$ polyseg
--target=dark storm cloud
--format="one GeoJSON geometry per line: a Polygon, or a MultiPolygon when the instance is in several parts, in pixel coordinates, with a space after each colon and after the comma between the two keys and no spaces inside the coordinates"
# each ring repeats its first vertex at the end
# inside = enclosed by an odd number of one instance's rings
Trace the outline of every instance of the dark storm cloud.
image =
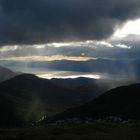
{"type": "Polygon", "coordinates": [[[89,40],[93,39],[97,40],[104,39],[110,36],[118,25],[120,25],[126,21],[130,19],[137,18],[140,13],[139,8],[140,10],[140,1],[138,0],[79,0],[0,0],[0,45],[7,44],[16,44],[41,43],[54,41],[77,40],[89,40]]]}

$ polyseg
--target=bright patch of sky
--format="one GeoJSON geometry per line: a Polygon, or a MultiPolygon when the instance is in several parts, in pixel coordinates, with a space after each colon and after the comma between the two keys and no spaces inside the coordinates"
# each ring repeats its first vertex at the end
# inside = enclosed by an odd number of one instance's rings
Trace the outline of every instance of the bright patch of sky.
{"type": "Polygon", "coordinates": [[[1,49],[0,47],[0,52],[1,52],[14,51],[18,49],[18,45],[13,45],[15,46],[3,46],[1,49]]]}
{"type": "Polygon", "coordinates": [[[125,37],[129,35],[140,35],[140,19],[136,19],[138,20],[130,21],[129,20],[126,24],[125,23],[123,27],[119,29],[114,33],[114,37],[118,37],[121,38],[125,37]]]}
{"type": "Polygon", "coordinates": [[[81,77],[87,78],[100,79],[101,76],[99,75],[85,75],[87,74],[83,75],[75,75],[61,76],[54,76],[45,74],[43,75],[37,75],[38,77],[47,79],[58,78],[66,79],[69,78],[73,79],[81,77]]]}
{"type": "Polygon", "coordinates": [[[68,42],[62,43],[58,42],[46,44],[46,46],[58,48],[63,47],[77,47],[75,48],[80,47],[89,47],[99,49],[112,48],[119,47],[117,48],[127,49],[132,47],[130,46],[125,45],[127,44],[115,44],[115,45],[108,41],[98,41],[86,40],[88,41],[85,41],[81,42],[83,41],[79,42],[68,42]]]}
{"type": "Polygon", "coordinates": [[[117,44],[116,47],[127,49],[131,49],[131,46],[128,46],[124,44],[117,44]]]}

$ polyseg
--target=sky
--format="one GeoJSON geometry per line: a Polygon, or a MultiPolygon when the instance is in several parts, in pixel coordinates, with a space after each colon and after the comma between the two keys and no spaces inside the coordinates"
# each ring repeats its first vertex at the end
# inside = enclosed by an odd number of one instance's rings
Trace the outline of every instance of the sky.
{"type": "Polygon", "coordinates": [[[99,58],[106,59],[116,60],[133,59],[139,59],[140,49],[140,4],[140,0],[70,0],[11,0],[0,0],[0,65],[6,64],[2,62],[10,63],[11,62],[23,62],[27,63],[32,62],[42,62],[59,60],[60,61],[64,60],[71,61],[84,61],[95,60],[99,58]]]}

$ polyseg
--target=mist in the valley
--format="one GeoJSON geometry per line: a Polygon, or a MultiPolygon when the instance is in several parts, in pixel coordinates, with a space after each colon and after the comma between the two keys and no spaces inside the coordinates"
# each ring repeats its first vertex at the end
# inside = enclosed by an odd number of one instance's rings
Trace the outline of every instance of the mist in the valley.
{"type": "Polygon", "coordinates": [[[2,61],[2,65],[14,71],[22,74],[23,73],[30,73],[35,75],[41,78],[48,79],[56,78],[59,79],[75,79],[81,77],[85,78],[96,79],[96,81],[101,83],[106,83],[109,87],[109,89],[125,84],[136,83],[140,81],[139,73],[140,73],[139,69],[140,67],[139,60],[122,60],[124,61],[114,60],[98,59],[96,60],[91,60],[82,62],[68,61],[62,60],[62,61],[42,62],[20,62],[2,61]]]}

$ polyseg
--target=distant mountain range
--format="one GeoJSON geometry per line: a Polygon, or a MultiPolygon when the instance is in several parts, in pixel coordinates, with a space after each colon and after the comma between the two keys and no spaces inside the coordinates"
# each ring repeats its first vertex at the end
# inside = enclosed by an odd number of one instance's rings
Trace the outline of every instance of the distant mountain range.
{"type": "Polygon", "coordinates": [[[0,82],[7,80],[19,74],[20,73],[16,73],[8,69],[1,66],[0,67],[0,82]]]}
{"type": "Polygon", "coordinates": [[[111,90],[102,95],[96,99],[86,104],[76,108],[70,109],[60,114],[57,115],[52,119],[57,120],[62,120],[68,118],[85,118],[87,117],[95,119],[102,119],[110,116],[114,116],[119,117],[125,119],[129,119],[140,120],[140,84],[134,84],[132,85],[119,87],[111,90]]]}
{"type": "Polygon", "coordinates": [[[140,59],[129,60],[129,59],[122,60],[116,59],[113,60],[109,59],[104,59],[98,58],[100,59],[85,61],[70,61],[66,60],[56,61],[45,61],[31,62],[25,63],[27,62],[5,62],[1,62],[3,65],[14,70],[16,70],[20,71],[24,72],[24,69],[27,73],[28,72],[36,71],[36,73],[40,72],[40,69],[42,69],[44,73],[44,71],[48,71],[48,69],[51,73],[51,70],[56,71],[65,71],[72,72],[72,73],[76,72],[80,73],[81,72],[87,74],[87,72],[90,73],[98,74],[102,76],[104,76],[100,78],[108,77],[114,79],[125,79],[129,80],[130,79],[137,80],[137,82],[140,81],[140,76],[139,78],[140,72],[140,59]]]}
{"type": "Polygon", "coordinates": [[[110,79],[112,78],[108,79],[96,79],[90,78],[80,77],[78,78],[69,78],[65,79],[61,78],[54,78],[50,79],[51,82],[59,86],[67,88],[82,88],[80,89],[87,87],[91,87],[91,89],[93,89],[95,93],[95,91],[94,89],[96,88],[97,90],[105,88],[103,89],[105,89],[109,90],[114,88],[117,87],[124,85],[126,85],[136,83],[134,79],[124,80],[122,79],[121,81],[121,76],[119,80],[119,78],[110,79]]]}

